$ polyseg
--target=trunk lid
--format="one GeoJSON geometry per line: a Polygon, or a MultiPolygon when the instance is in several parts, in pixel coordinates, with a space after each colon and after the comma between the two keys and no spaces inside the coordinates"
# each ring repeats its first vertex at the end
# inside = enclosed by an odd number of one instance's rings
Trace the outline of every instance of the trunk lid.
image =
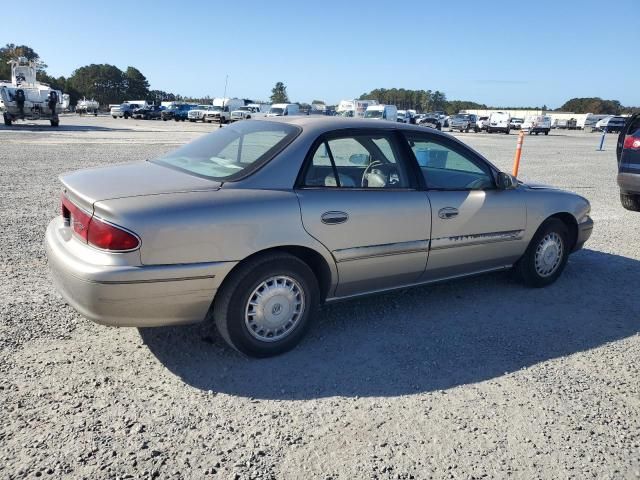
{"type": "Polygon", "coordinates": [[[94,203],[100,201],[121,198],[193,191],[214,191],[220,189],[221,183],[185,173],[160,165],[144,161],[120,165],[81,170],[61,175],[60,179],[65,188],[65,193],[75,203],[79,206],[92,211],[94,203]]]}

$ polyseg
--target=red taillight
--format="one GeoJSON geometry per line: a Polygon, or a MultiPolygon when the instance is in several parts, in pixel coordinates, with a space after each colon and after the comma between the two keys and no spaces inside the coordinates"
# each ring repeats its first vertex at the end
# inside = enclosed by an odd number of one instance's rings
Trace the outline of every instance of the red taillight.
{"type": "Polygon", "coordinates": [[[140,241],[135,235],[116,226],[110,224],[86,212],[75,205],[66,197],[62,195],[62,214],[66,225],[72,228],[73,232],[86,243],[101,249],[113,251],[124,251],[136,249],[140,246],[140,241]]]}
{"type": "Polygon", "coordinates": [[[91,220],[92,215],[84,211],[71,202],[64,195],[62,198],[62,213],[66,225],[72,228],[73,232],[87,243],[89,225],[91,220]]]}
{"type": "Polygon", "coordinates": [[[640,137],[638,137],[631,135],[627,135],[624,140],[624,144],[623,148],[625,149],[640,150],[640,137]]]}
{"type": "Polygon", "coordinates": [[[95,217],[93,217],[90,222],[88,237],[88,243],[102,249],[116,251],[132,250],[138,248],[139,244],[138,238],[132,234],[113,225],[106,223],[95,217]]]}

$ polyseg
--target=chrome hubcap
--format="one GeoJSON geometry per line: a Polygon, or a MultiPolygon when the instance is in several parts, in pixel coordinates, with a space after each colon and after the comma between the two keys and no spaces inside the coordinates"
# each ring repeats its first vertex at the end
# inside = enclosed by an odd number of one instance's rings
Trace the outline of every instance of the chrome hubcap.
{"type": "Polygon", "coordinates": [[[542,277],[547,277],[551,275],[556,271],[560,264],[563,256],[563,247],[564,249],[562,238],[555,232],[549,233],[541,240],[536,249],[535,258],[535,268],[537,273],[542,277]]]}
{"type": "Polygon", "coordinates": [[[258,340],[268,342],[278,341],[289,335],[297,325],[304,312],[305,304],[304,292],[296,280],[286,276],[275,276],[267,279],[258,285],[249,297],[245,312],[245,324],[250,334],[258,340]]]}

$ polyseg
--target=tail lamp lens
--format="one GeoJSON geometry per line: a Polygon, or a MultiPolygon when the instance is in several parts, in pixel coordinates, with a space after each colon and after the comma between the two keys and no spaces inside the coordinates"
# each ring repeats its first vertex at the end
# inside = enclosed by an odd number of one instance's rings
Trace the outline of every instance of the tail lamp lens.
{"type": "Polygon", "coordinates": [[[640,150],[640,137],[639,137],[632,135],[626,135],[624,141],[624,149],[640,150]]]}
{"type": "Polygon", "coordinates": [[[81,209],[71,202],[67,197],[62,196],[62,214],[66,225],[70,227],[75,234],[86,243],[101,249],[112,251],[126,251],[135,249],[140,246],[140,241],[135,235],[111,224],[105,222],[81,209]]]}

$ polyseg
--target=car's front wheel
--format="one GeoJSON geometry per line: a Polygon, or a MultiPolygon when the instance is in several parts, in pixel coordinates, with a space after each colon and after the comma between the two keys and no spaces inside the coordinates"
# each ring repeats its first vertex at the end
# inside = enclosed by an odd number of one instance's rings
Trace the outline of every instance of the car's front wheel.
{"type": "Polygon", "coordinates": [[[317,280],[313,272],[306,263],[296,257],[283,253],[273,253],[249,260],[231,273],[216,296],[213,308],[213,315],[218,331],[228,344],[242,353],[255,357],[267,357],[284,353],[297,345],[304,335],[318,307],[320,294],[317,280]]]}
{"type": "Polygon", "coordinates": [[[566,264],[569,255],[568,230],[566,224],[556,218],[550,218],[541,225],[531,241],[524,255],[515,265],[515,271],[526,285],[537,288],[546,286],[555,282],[562,272],[566,264]]]}

